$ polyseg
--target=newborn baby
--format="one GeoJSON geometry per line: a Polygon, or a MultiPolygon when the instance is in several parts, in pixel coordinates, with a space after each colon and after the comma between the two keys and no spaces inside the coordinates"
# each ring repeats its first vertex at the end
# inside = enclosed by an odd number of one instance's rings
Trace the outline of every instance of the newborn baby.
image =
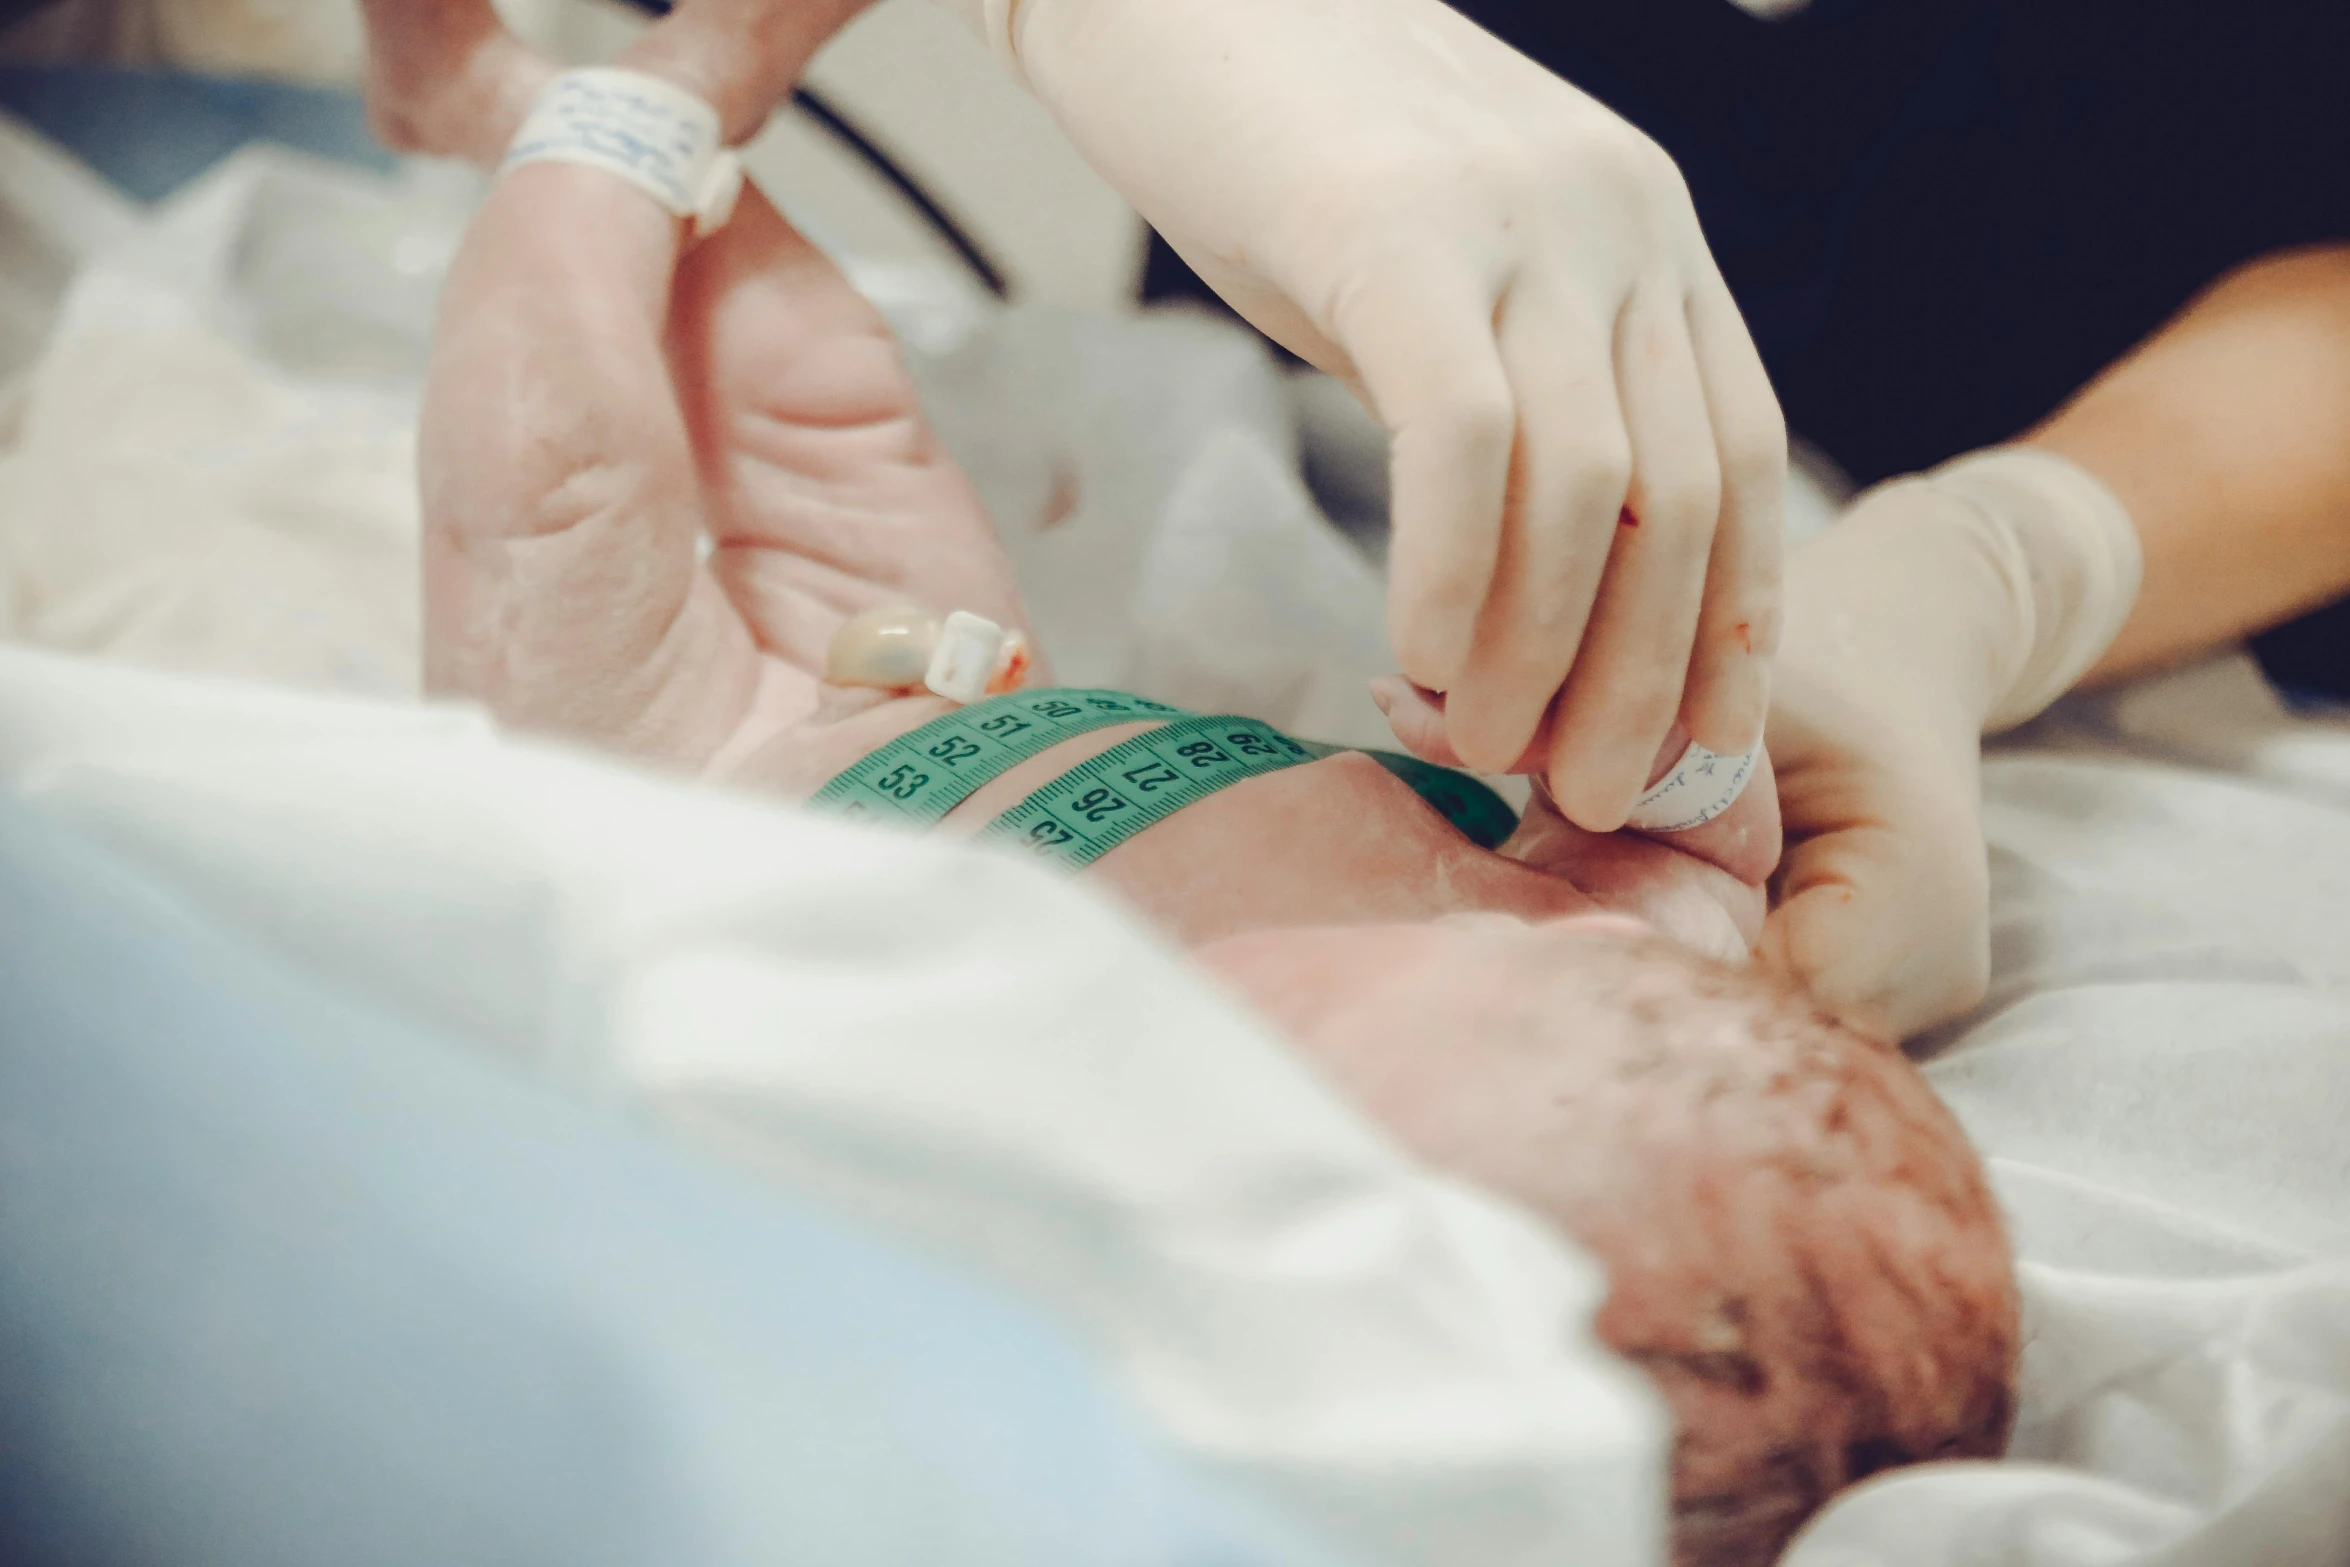
{"type": "MultiPolygon", "coordinates": [[[[1137,909],[1253,1004],[1409,1147],[1544,1213],[1605,1260],[1612,1283],[1599,1331],[1652,1375],[1680,1423],[1674,1462],[1675,1549],[1682,1562],[1764,1562],[1835,1489],[1891,1464],[1999,1452],[2009,1423],[2017,1325],[2005,1240],[1979,1165],[1947,1114],[1900,1054],[1842,1030],[1782,989],[1722,960],[1751,939],[1777,843],[1767,788],[1677,845],[1577,832],[1541,802],[1502,853],[1473,845],[1376,760],[1348,752],[1243,780],[1140,832],[1083,872],[1137,909]]],[[[877,317],[754,190],[719,234],[689,249],[679,222],[637,190],[599,170],[539,163],[510,172],[486,203],[448,279],[422,426],[428,683],[485,701],[509,724],[579,737],[703,777],[803,800],[876,748],[950,710],[942,698],[825,685],[826,648],[848,617],[886,604],[967,610],[1021,628],[1017,587],[974,494],[925,428],[894,346],[877,317]]],[[[489,31],[438,61],[407,6],[375,6],[378,96],[418,95],[378,115],[440,151],[493,160],[544,69],[489,31]],[[434,81],[460,84],[459,108],[428,101],[434,81]]],[[[1064,741],[971,795],[937,830],[968,833],[1079,762],[1163,721],[1149,717],[1064,741]]],[[[1385,696],[1424,748],[1427,708],[1401,688],[1385,696]]]]}

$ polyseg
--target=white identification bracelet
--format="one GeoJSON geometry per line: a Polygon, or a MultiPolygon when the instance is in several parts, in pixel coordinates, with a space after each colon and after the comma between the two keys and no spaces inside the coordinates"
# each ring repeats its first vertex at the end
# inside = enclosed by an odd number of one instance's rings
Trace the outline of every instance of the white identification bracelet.
{"type": "Polygon", "coordinates": [[[1715,819],[1736,802],[1753,773],[1759,749],[1736,755],[1715,754],[1693,740],[1667,773],[1636,799],[1626,825],[1649,833],[1686,831],[1715,819]]]}
{"type": "Polygon", "coordinates": [[[744,178],[738,158],[721,146],[718,111],[699,97],[659,78],[620,68],[596,67],[571,70],[556,77],[539,95],[498,169],[501,176],[529,163],[555,161],[604,169],[643,190],[676,216],[690,220],[697,238],[717,230],[730,219],[744,178]]]}

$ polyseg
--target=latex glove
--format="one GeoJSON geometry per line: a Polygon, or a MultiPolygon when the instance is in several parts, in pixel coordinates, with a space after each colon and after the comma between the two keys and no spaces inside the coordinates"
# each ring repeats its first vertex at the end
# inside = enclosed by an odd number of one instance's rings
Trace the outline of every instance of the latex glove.
{"type": "Polygon", "coordinates": [[[1417,686],[1445,692],[1452,747],[1476,768],[1507,768],[1557,700],[1548,778],[1565,815],[1594,831],[1620,826],[1676,716],[1711,750],[1742,753],[1761,730],[1775,633],[1785,431],[1745,327],[1712,262],[1679,172],[1655,145],[1599,104],[1433,0],[948,0],[973,19],[1103,173],[1227,301],[1270,336],[1353,386],[1392,434],[1391,629],[1401,669],[1417,686]]]}
{"type": "Polygon", "coordinates": [[[1964,1013],[1982,998],[1989,970],[1988,868],[1980,824],[1980,736],[2027,720],[2069,689],[2118,633],[2136,595],[2140,563],[2136,533],[2117,499],[2087,470],[2045,451],[1999,448],[1865,493],[1835,526],[1798,550],[1788,565],[1788,635],[1781,654],[1768,731],[1788,845],[1759,953],[1852,1022],[1898,1038],[1964,1013]]]}

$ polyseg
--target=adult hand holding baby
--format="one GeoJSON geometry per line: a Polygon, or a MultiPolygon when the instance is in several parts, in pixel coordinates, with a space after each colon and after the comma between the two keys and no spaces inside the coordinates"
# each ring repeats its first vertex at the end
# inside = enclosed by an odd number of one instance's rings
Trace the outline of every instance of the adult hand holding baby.
{"type": "MultiPolygon", "coordinates": [[[[1743,962],[1754,947],[1764,920],[1764,885],[1781,857],[1780,805],[1770,756],[1757,754],[1752,775],[1728,806],[1697,825],[1665,834],[1626,830],[1600,835],[1579,827],[1560,810],[1541,771],[1550,738],[1546,724],[1508,771],[1535,776],[1523,821],[1503,852],[1528,864],[1558,872],[1611,908],[1636,915],[1676,940],[1729,961],[1743,962]]],[[[1421,759],[1449,767],[1462,764],[1444,723],[1446,699],[1392,675],[1373,682],[1373,694],[1403,747],[1421,759]]],[[[1676,724],[1644,777],[1653,783],[1687,754],[1687,733],[1676,724]]]]}
{"type": "MultiPolygon", "coordinates": [[[[1082,152],[1238,312],[1302,357],[1348,381],[1393,435],[1390,627],[1401,669],[1421,688],[1443,692],[1450,749],[1470,765],[1499,771],[1543,734],[1542,772],[1567,819],[1598,832],[1623,826],[1658,746],[1675,726],[1724,757],[1750,752],[1762,727],[1776,618],[1785,434],[1773,393],[1671,159],[1618,116],[1433,0],[951,0],[1056,115],[1082,152]]],[[[744,135],[860,0],[686,0],[638,53],[719,106],[728,137],[744,135]]]]}
{"type": "Polygon", "coordinates": [[[1545,772],[1564,815],[1594,831],[1621,826],[1675,720],[1715,753],[1745,753],[1761,731],[1776,618],[1784,432],[1775,398],[1670,158],[1618,116],[1432,0],[954,0],[1056,115],[1077,146],[1229,303],[1274,339],[1351,384],[1393,435],[1390,624],[1401,670],[1418,686],[1448,694],[1443,720],[1453,750],[1472,767],[1506,769],[1549,718],[1545,772]]]}
{"type": "MultiPolygon", "coordinates": [[[[545,626],[543,666],[504,650],[499,671],[436,670],[436,683],[489,690],[502,711],[647,743],[640,726],[692,731],[682,748],[708,758],[741,749],[806,706],[822,648],[787,628],[820,622],[791,612],[828,592],[800,560],[764,546],[776,505],[913,519],[953,515],[983,537],[976,499],[921,429],[911,387],[880,329],[842,331],[842,321],[871,311],[754,197],[736,225],[690,255],[673,305],[653,294],[596,307],[667,318],[668,362],[580,368],[549,380],[595,391],[573,414],[660,424],[676,372],[680,430],[677,512],[712,506],[722,596],[692,570],[638,589],[679,596],[679,614],[646,621],[711,643],[699,680],[650,690],[647,677],[677,666],[578,627],[545,626]],[[894,428],[915,441],[915,461],[876,462],[835,450],[894,428]],[[597,690],[610,713],[540,713],[545,700],[597,690]],[[606,678],[587,679],[567,661],[616,659],[606,678]],[[880,417],[861,431],[838,417],[849,402],[880,417]]],[[[1952,675],[1981,667],[1979,618],[1956,614],[1949,630],[1871,623],[1887,574],[1936,569],[1933,545],[1907,541],[1920,514],[1966,508],[1939,490],[1882,491],[1803,558],[1788,686],[1772,720],[1796,836],[1763,953],[1841,1011],[1902,1031],[1960,1011],[1980,992],[1984,959],[1984,877],[1975,806],[1975,744],[1991,697],[1952,675]]],[[[376,58],[377,116],[433,150],[493,162],[551,70],[502,32],[483,0],[425,0],[437,13],[387,29],[376,58]]],[[[699,0],[647,34],[624,64],[669,70],[738,105],[721,118],[756,123],[741,95],[772,89],[770,64],[821,41],[813,24],[792,39],[758,31],[759,18],[792,10],[760,0],[699,0]],[[731,27],[750,28],[761,45],[727,54],[711,45],[731,27]]],[[[445,503],[487,516],[579,493],[548,434],[478,407],[443,450],[476,466],[434,476],[445,503]],[[520,450],[490,450],[494,434],[520,450]]],[[[1743,798],[1719,819],[1674,837],[1674,846],[1756,887],[1778,858],[1777,807],[1767,761],[1743,798]]],[[[1460,692],[1433,701],[1398,681],[1388,705],[1406,745],[1435,761],[1461,761],[1460,692]]],[[[487,558],[436,563],[472,586],[439,599],[454,612],[495,618],[504,599],[487,558]]],[[[576,320],[579,302],[556,299],[564,258],[555,252],[527,296],[497,301],[519,321],[537,310],[576,320]]],[[[1566,705],[1539,715],[1514,761],[1539,773],[1566,748],[1566,705]]],[[[582,336],[552,326],[542,337],[548,355],[609,353],[655,341],[638,329],[582,336]]],[[[1568,803],[1546,792],[1530,816],[1526,846],[1578,838],[1568,803]]],[[[679,236],[614,192],[615,221],[646,227],[647,265],[667,265],[679,236]]],[[[1651,744],[1635,786],[1678,757],[1687,731],[1676,726],[1651,744]]],[[[1609,857],[1577,843],[1579,875],[1622,859],[1627,885],[1640,882],[1636,847],[1609,857]]],[[[936,551],[891,551],[885,530],[872,569],[886,579],[936,551]]],[[[956,583],[987,575],[976,554],[941,566],[956,583]]],[[[493,394],[458,374],[446,409],[493,394]]],[[[1018,613],[1007,581],[987,596],[1007,623],[1018,613]]],[[[1693,929],[1682,934],[1709,951],[1727,942],[1693,929]]],[[[2004,590],[1994,576],[1982,596],[1998,611],[2004,590]]],[[[446,627],[441,647],[475,645],[446,627]]],[[[565,569],[601,571],[591,552],[565,569]]]]}

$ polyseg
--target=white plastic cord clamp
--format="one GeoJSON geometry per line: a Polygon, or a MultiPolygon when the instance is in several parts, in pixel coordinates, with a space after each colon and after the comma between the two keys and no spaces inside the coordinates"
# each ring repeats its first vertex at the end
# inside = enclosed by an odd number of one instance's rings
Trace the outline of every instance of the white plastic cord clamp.
{"type": "Polygon", "coordinates": [[[1686,831],[1715,819],[1736,802],[1753,773],[1760,747],[1739,755],[1715,754],[1693,740],[1665,775],[1637,797],[1626,825],[1649,833],[1686,831]]]}
{"type": "Polygon", "coordinates": [[[925,672],[924,685],[934,693],[963,705],[979,701],[999,672],[1008,634],[999,624],[964,610],[948,614],[925,672]]]}
{"type": "Polygon", "coordinates": [[[743,178],[738,158],[720,145],[720,118],[712,105],[682,88],[643,73],[612,67],[591,67],[563,72],[542,90],[500,165],[501,176],[531,162],[557,161],[604,169],[638,187],[678,217],[689,219],[697,238],[723,227],[733,213],[743,178]]]}

